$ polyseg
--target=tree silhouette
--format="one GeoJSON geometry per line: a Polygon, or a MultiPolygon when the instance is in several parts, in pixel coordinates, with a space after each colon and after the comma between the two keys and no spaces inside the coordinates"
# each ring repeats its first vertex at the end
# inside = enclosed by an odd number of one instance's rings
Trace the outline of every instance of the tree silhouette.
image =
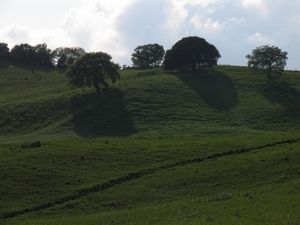
{"type": "Polygon", "coordinates": [[[67,69],[68,67],[69,66],[74,63],[76,59],[82,56],[86,53],[84,49],[80,47],[58,47],[60,48],[56,48],[53,52],[53,56],[56,67],[60,69],[67,69]]]}
{"type": "Polygon", "coordinates": [[[149,44],[145,45],[139,46],[134,49],[134,53],[131,55],[131,59],[133,63],[133,65],[138,67],[141,68],[148,68],[156,66],[159,66],[162,61],[165,54],[165,51],[162,45],[156,44],[149,44]]]}
{"type": "Polygon", "coordinates": [[[245,55],[248,60],[248,67],[250,67],[254,69],[255,70],[261,70],[268,75],[266,76],[270,78],[273,73],[279,74],[279,75],[283,73],[285,65],[286,65],[286,60],[288,59],[287,55],[288,53],[283,51],[277,47],[273,46],[265,45],[253,49],[251,54],[245,55]]]}
{"type": "Polygon", "coordinates": [[[166,52],[165,60],[163,64],[165,69],[177,69],[190,68],[194,70],[198,67],[211,67],[217,64],[218,59],[221,57],[217,48],[213,45],[209,43],[204,39],[199,37],[194,36],[192,37],[187,37],[183,38],[172,46],[172,48],[166,52]]]}
{"type": "Polygon", "coordinates": [[[8,47],[6,46],[9,46],[5,43],[0,43],[0,61],[10,61],[10,52],[8,47]]]}
{"type": "Polygon", "coordinates": [[[26,44],[15,45],[12,49],[11,52],[11,57],[13,62],[20,63],[35,65],[36,58],[36,54],[37,55],[34,47],[26,43],[26,44]]]}
{"type": "Polygon", "coordinates": [[[74,87],[78,87],[85,88],[86,86],[91,87],[93,86],[96,90],[97,94],[99,94],[101,85],[106,88],[110,85],[106,82],[109,78],[114,84],[119,77],[120,79],[120,75],[117,70],[118,69],[118,65],[112,62],[111,59],[112,58],[109,54],[101,52],[94,53],[87,53],[82,56],[75,61],[68,69],[66,73],[66,76],[69,81],[69,84],[74,87]]]}

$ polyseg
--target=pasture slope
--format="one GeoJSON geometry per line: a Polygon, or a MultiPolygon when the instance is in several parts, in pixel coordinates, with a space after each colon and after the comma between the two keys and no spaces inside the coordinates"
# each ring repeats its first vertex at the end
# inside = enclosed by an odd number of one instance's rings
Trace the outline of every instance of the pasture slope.
{"type": "Polygon", "coordinates": [[[300,116],[300,72],[286,71],[282,77],[275,77],[271,80],[244,67],[230,66],[217,66],[212,69],[193,72],[165,71],[160,68],[149,70],[121,70],[121,80],[97,97],[92,89],[72,90],[67,86],[63,71],[0,63],[0,180],[0,224],[300,224],[300,134],[299,130],[300,116]],[[29,147],[30,143],[41,141],[41,147],[29,147]]]}

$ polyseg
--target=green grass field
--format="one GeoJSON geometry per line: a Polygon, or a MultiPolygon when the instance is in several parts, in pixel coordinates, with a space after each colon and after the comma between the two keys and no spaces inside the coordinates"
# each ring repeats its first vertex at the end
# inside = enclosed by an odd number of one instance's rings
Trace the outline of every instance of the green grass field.
{"type": "Polygon", "coordinates": [[[217,66],[212,69],[193,72],[173,71],[167,72],[159,68],[151,70],[121,70],[121,80],[97,97],[93,89],[69,89],[62,71],[1,63],[0,71],[0,224],[282,224],[300,224],[300,134],[299,130],[300,116],[300,72],[286,71],[284,75],[269,80],[263,74],[255,73],[245,67],[229,66],[217,66]],[[40,141],[42,145],[38,148],[20,148],[24,144],[40,141]]]}

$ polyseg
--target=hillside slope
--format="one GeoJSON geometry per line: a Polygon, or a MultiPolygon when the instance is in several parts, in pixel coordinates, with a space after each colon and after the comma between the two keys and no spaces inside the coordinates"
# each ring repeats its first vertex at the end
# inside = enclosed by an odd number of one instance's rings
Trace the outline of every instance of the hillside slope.
{"type": "Polygon", "coordinates": [[[0,67],[0,105],[1,109],[0,120],[0,136],[21,135],[28,135],[33,137],[47,135],[66,137],[136,136],[178,136],[185,135],[190,136],[206,134],[271,131],[286,132],[297,131],[300,121],[300,73],[288,71],[281,77],[277,77],[271,80],[267,78],[262,74],[252,72],[245,67],[229,66],[218,66],[211,70],[191,72],[166,72],[161,69],[145,70],[121,70],[121,79],[98,97],[94,93],[94,89],[87,89],[83,91],[80,89],[72,90],[68,88],[63,72],[54,69],[34,68],[17,65],[6,65],[2,63],[0,67]]]}
{"type": "Polygon", "coordinates": [[[122,70],[120,81],[97,97],[92,89],[68,89],[63,71],[52,69],[0,64],[0,181],[0,224],[164,224],[299,224],[300,172],[299,105],[300,73],[288,71],[283,76],[269,80],[262,74],[253,73],[244,67],[220,66],[207,70],[191,72],[165,71],[160,68],[152,70],[122,70]],[[24,143],[38,140],[41,145],[30,147],[24,143]]]}

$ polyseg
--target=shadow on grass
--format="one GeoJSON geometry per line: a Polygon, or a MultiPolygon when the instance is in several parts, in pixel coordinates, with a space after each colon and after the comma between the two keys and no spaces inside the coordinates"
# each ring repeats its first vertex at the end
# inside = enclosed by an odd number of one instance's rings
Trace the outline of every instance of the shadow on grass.
{"type": "Polygon", "coordinates": [[[117,136],[128,136],[133,134],[137,132],[134,126],[131,116],[130,112],[126,109],[126,105],[124,101],[122,91],[115,89],[110,89],[98,96],[95,93],[87,95],[81,95],[77,96],[72,99],[73,129],[76,133],[82,137],[94,137],[117,136]]]}
{"type": "Polygon", "coordinates": [[[292,87],[288,83],[284,82],[279,82],[275,80],[270,79],[269,78],[267,82],[264,86],[263,84],[260,88],[260,91],[270,102],[277,103],[286,108],[291,112],[300,114],[300,92],[296,89],[292,87]]]}
{"type": "Polygon", "coordinates": [[[65,73],[66,70],[58,69],[54,67],[49,67],[37,66],[28,64],[16,63],[11,63],[11,65],[20,69],[29,70],[31,70],[32,73],[35,73],[36,71],[47,72],[45,73],[53,72],[55,70],[60,72],[61,73],[65,73]]]}
{"type": "Polygon", "coordinates": [[[1,61],[0,59],[0,69],[4,69],[8,68],[9,64],[9,62],[1,61]]]}
{"type": "Polygon", "coordinates": [[[194,72],[184,71],[178,72],[173,74],[180,78],[183,83],[184,83],[197,93],[203,100],[207,104],[211,107],[218,110],[229,110],[235,108],[238,102],[238,97],[235,86],[230,78],[224,74],[220,72],[212,70],[204,71],[199,70],[194,72]]]}

